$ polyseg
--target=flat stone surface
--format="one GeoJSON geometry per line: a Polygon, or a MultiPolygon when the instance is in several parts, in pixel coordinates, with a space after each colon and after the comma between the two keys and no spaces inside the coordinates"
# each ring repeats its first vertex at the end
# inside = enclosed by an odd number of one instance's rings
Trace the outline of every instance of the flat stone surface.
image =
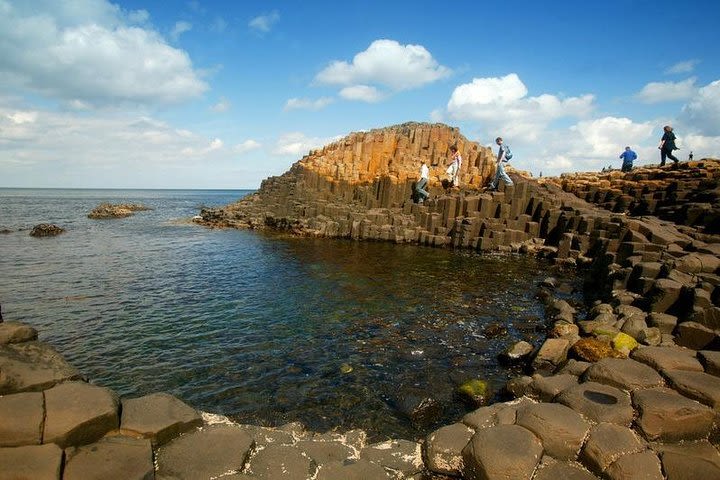
{"type": "Polygon", "coordinates": [[[664,480],[659,459],[652,451],[646,451],[635,453],[622,456],[611,465],[606,471],[606,477],[610,480],[664,480]]]}
{"type": "Polygon", "coordinates": [[[544,402],[550,402],[560,393],[564,390],[570,387],[578,384],[578,377],[570,374],[559,374],[546,377],[539,375],[534,375],[529,390],[529,395],[544,402]]]}
{"type": "Polygon", "coordinates": [[[247,433],[231,425],[213,425],[177,438],[159,449],[156,454],[157,462],[157,476],[171,478],[179,480],[194,480],[204,478],[216,477],[231,471],[240,471],[243,467],[253,445],[253,440],[247,433]]]}
{"type": "Polygon", "coordinates": [[[580,415],[564,405],[553,403],[539,403],[526,406],[518,409],[516,424],[533,432],[541,441],[545,452],[549,455],[560,460],[574,460],[579,452],[590,426],[580,415]]]}
{"type": "Polygon", "coordinates": [[[616,460],[623,455],[640,452],[645,449],[645,445],[635,434],[631,429],[621,426],[609,423],[600,423],[591,429],[590,433],[581,453],[581,459],[591,470],[600,475],[616,460]]]}
{"type": "Polygon", "coordinates": [[[658,448],[663,467],[668,480],[691,480],[720,479],[720,455],[715,447],[706,441],[688,443],[680,445],[660,445],[658,448]]]}
{"type": "MultiPolygon", "coordinates": [[[[250,435],[257,446],[261,446],[269,444],[273,444],[290,445],[295,443],[297,434],[290,431],[285,431],[273,428],[251,425],[244,425],[236,425],[236,428],[244,431],[250,435]]],[[[303,437],[303,435],[299,435],[299,437],[303,437]]],[[[327,441],[331,441],[329,438],[327,441]]]]}
{"type": "Polygon", "coordinates": [[[121,429],[137,432],[152,442],[153,446],[160,446],[180,434],[191,430],[203,424],[202,418],[196,410],[170,394],[164,393],[155,393],[143,397],[131,399],[123,399],[122,405],[121,429]]]}
{"type": "Polygon", "coordinates": [[[709,351],[706,350],[698,352],[698,356],[705,369],[706,373],[716,376],[720,376],[720,352],[716,351],[709,351]]]}
{"type": "Polygon", "coordinates": [[[711,430],[715,419],[715,412],[707,406],[687,398],[668,388],[658,388],[646,390],[637,391],[632,394],[633,403],[638,411],[638,417],[636,423],[638,427],[647,440],[652,441],[677,442],[683,440],[693,440],[707,437],[711,430]]]}
{"type": "Polygon", "coordinates": [[[551,465],[546,466],[539,469],[533,478],[533,480],[597,480],[597,477],[581,467],[579,464],[573,464],[565,462],[556,462],[551,465]]]}
{"type": "Polygon", "coordinates": [[[421,472],[424,466],[422,458],[421,444],[405,440],[389,440],[384,442],[373,444],[363,448],[360,452],[360,458],[364,459],[382,466],[402,473],[403,475],[408,476],[421,472]]]}
{"type": "Polygon", "coordinates": [[[46,444],[48,445],[27,446],[8,448],[0,448],[0,480],[60,480],[63,451],[56,444],[46,444]]]}
{"type": "Polygon", "coordinates": [[[110,431],[119,427],[119,398],[111,389],[88,384],[84,382],[66,382],[45,391],[45,405],[46,417],[43,438],[43,443],[55,443],[62,447],[82,445],[94,442],[110,431]]]}
{"type": "Polygon", "coordinates": [[[530,479],[540,460],[543,450],[541,441],[530,431],[517,425],[501,425],[494,427],[486,428],[477,431],[463,451],[463,460],[465,465],[464,478],[493,480],[498,479],[530,479]]]}
{"type": "Polygon", "coordinates": [[[542,371],[552,371],[561,363],[566,360],[568,351],[570,347],[570,343],[567,339],[561,338],[547,338],[540,348],[533,360],[532,365],[535,370],[542,371]]]}
{"type": "Polygon", "coordinates": [[[24,342],[35,340],[37,340],[38,335],[37,330],[30,326],[23,323],[10,321],[0,323],[0,345],[24,342]]]}
{"type": "Polygon", "coordinates": [[[315,463],[309,457],[293,446],[285,445],[275,445],[269,444],[257,452],[249,461],[247,473],[256,478],[271,480],[279,479],[296,480],[305,480],[313,476],[317,467],[315,463]]]}
{"type": "Polygon", "coordinates": [[[715,341],[717,337],[717,335],[715,331],[699,323],[691,321],[680,323],[676,329],[676,335],[675,340],[677,344],[686,347],[696,350],[701,350],[709,347],[709,345],[715,341]]]}
{"type": "Polygon", "coordinates": [[[335,462],[324,465],[320,467],[317,475],[316,480],[386,480],[392,478],[381,466],[363,459],[359,459],[351,463],[335,462]]]}
{"type": "Polygon", "coordinates": [[[649,388],[664,385],[664,379],[652,368],[639,362],[629,359],[604,358],[588,368],[583,377],[585,381],[590,381],[604,384],[631,391],[642,388],[649,388]]]}
{"type": "Polygon", "coordinates": [[[294,446],[314,461],[317,465],[321,465],[333,462],[343,461],[349,458],[353,458],[355,454],[355,450],[344,444],[338,441],[324,441],[300,440],[294,446]]]}
{"type": "Polygon", "coordinates": [[[567,406],[591,420],[598,423],[607,422],[625,426],[629,426],[632,422],[634,414],[629,394],[614,387],[593,382],[586,382],[563,391],[555,400],[567,406]]]}
{"type": "Polygon", "coordinates": [[[39,392],[25,392],[0,397],[0,447],[30,445],[36,445],[41,443],[44,418],[44,401],[43,394],[39,392]]]}
{"type": "Polygon", "coordinates": [[[686,370],[703,372],[703,367],[697,359],[695,351],[686,348],[676,347],[648,346],[639,348],[632,352],[631,357],[635,360],[648,365],[658,371],[663,372],[671,370],[686,370]]]}
{"type": "Polygon", "coordinates": [[[666,372],[666,375],[673,388],[688,397],[696,400],[717,410],[720,409],[720,378],[701,372],[674,370],[666,372]]]}
{"type": "Polygon", "coordinates": [[[92,479],[115,480],[154,480],[154,469],[151,443],[149,439],[139,439],[124,437],[106,437],[96,443],[77,448],[71,448],[66,451],[66,461],[62,480],[85,480],[92,479]]]}
{"type": "Polygon", "coordinates": [[[30,391],[41,391],[61,382],[80,379],[80,372],[65,361],[56,350],[49,345],[42,342],[33,341],[16,344],[0,345],[0,395],[30,391]]]}
{"type": "Polygon", "coordinates": [[[584,373],[593,363],[583,361],[579,361],[574,359],[570,359],[562,368],[558,373],[561,374],[569,374],[578,377],[584,374],[584,373]]]}
{"type": "Polygon", "coordinates": [[[425,451],[426,466],[430,470],[437,473],[455,476],[460,476],[464,468],[462,456],[462,450],[468,443],[475,432],[460,422],[455,424],[443,427],[429,434],[424,445],[425,451]]]}
{"type": "Polygon", "coordinates": [[[487,407],[482,407],[467,414],[462,418],[462,423],[474,430],[505,424],[506,425],[514,424],[515,422],[517,408],[526,404],[536,403],[527,397],[522,398],[507,402],[494,404],[487,407]]]}
{"type": "Polygon", "coordinates": [[[674,330],[678,320],[675,316],[663,313],[654,312],[648,315],[647,320],[648,325],[658,328],[662,333],[670,334],[674,330]]]}

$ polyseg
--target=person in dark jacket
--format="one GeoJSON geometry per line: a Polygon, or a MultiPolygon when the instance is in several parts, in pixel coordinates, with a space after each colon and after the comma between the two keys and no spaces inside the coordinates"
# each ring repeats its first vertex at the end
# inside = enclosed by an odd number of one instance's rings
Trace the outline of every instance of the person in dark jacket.
{"type": "Polygon", "coordinates": [[[633,166],[633,161],[637,159],[637,154],[629,147],[631,146],[626,146],[624,152],[620,154],[619,159],[620,157],[623,161],[621,169],[622,172],[628,172],[632,170],[633,166]]]}
{"type": "Polygon", "coordinates": [[[670,158],[676,165],[679,161],[672,153],[673,151],[678,149],[675,143],[676,137],[671,126],[663,126],[664,133],[659,145],[661,156],[661,161],[660,166],[664,166],[666,162],[666,158],[670,158]]]}

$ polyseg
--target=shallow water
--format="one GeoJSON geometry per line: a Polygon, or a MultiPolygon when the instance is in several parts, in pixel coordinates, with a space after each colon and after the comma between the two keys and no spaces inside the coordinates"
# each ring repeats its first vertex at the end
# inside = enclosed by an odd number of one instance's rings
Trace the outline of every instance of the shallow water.
{"type": "Polygon", "coordinates": [[[517,256],[496,256],[396,244],[294,238],[247,231],[205,229],[185,221],[203,206],[227,204],[248,192],[239,191],[0,190],[0,227],[14,231],[0,236],[0,299],[6,319],[29,322],[38,328],[42,340],[48,341],[95,383],[111,387],[125,397],[163,391],[173,393],[199,409],[224,414],[243,422],[275,424],[298,420],[314,430],[364,428],[374,438],[396,437],[417,438],[439,424],[454,423],[468,408],[452,394],[459,383],[472,378],[486,378],[498,390],[511,372],[497,363],[496,355],[515,340],[526,339],[537,345],[543,337],[542,306],[534,297],[535,286],[549,274],[549,267],[533,259],[517,256]],[[396,407],[407,391],[422,392],[440,401],[443,412],[434,422],[415,426],[396,407]],[[90,221],[85,215],[101,201],[142,203],[155,209],[123,219],[90,221]],[[55,238],[33,239],[25,229],[45,221],[65,227],[68,232],[55,238]],[[505,324],[508,334],[491,339],[483,332],[493,323],[505,324]]]}

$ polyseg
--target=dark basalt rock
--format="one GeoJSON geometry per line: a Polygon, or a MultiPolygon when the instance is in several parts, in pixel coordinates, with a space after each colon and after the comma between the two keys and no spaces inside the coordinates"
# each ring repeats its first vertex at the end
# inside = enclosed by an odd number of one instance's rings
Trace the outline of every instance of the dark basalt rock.
{"type": "Polygon", "coordinates": [[[45,237],[56,236],[60,234],[65,232],[65,229],[53,224],[47,224],[43,223],[35,226],[31,231],[30,235],[34,237],[45,237]]]}

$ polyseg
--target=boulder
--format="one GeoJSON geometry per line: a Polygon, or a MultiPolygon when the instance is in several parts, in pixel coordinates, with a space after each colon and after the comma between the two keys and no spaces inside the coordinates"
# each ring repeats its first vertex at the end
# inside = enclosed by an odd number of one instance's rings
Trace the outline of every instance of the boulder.
{"type": "Polygon", "coordinates": [[[150,210],[150,208],[137,204],[120,204],[102,203],[97,206],[88,214],[88,218],[95,219],[100,219],[123,218],[133,215],[137,211],[143,211],[150,210]]]}
{"type": "Polygon", "coordinates": [[[674,389],[686,396],[711,407],[716,410],[720,409],[720,378],[701,372],[678,370],[673,370],[664,373],[674,389]]]}
{"type": "Polygon", "coordinates": [[[621,426],[609,423],[600,423],[591,429],[582,451],[581,455],[581,459],[591,470],[601,476],[609,466],[616,460],[624,455],[640,452],[646,448],[644,443],[639,439],[631,429],[621,426]]]}
{"type": "Polygon", "coordinates": [[[564,460],[571,460],[575,459],[584,441],[590,426],[580,415],[564,405],[553,403],[540,403],[524,406],[518,409],[517,414],[516,424],[530,430],[541,440],[545,453],[557,459],[564,460]]]}
{"type": "Polygon", "coordinates": [[[428,469],[433,472],[453,476],[460,476],[464,468],[462,456],[462,451],[468,443],[475,432],[460,422],[455,424],[443,427],[429,434],[426,438],[424,446],[426,463],[428,469]]]}
{"type": "Polygon", "coordinates": [[[505,350],[501,355],[501,359],[507,361],[511,363],[518,362],[522,361],[526,359],[533,353],[534,347],[529,343],[525,341],[521,341],[512,345],[505,350]]]}
{"type": "Polygon", "coordinates": [[[528,393],[533,380],[530,376],[522,376],[514,377],[509,380],[504,387],[504,391],[509,394],[514,398],[520,398],[528,393]]]}
{"type": "Polygon", "coordinates": [[[648,315],[647,320],[648,325],[652,327],[656,327],[660,329],[661,333],[667,333],[669,334],[673,332],[676,326],[678,321],[677,317],[669,314],[656,312],[653,312],[648,315]]]}
{"type": "Polygon", "coordinates": [[[485,404],[491,396],[491,392],[488,384],[485,380],[479,379],[473,379],[465,382],[458,387],[457,392],[462,399],[471,405],[476,407],[485,404]]]}
{"type": "Polygon", "coordinates": [[[570,345],[568,339],[558,338],[549,338],[542,345],[536,355],[532,363],[533,368],[537,371],[548,372],[548,373],[554,371],[556,367],[567,359],[567,355],[570,345]]]}
{"type": "Polygon", "coordinates": [[[37,340],[38,334],[34,328],[28,325],[18,322],[8,321],[0,323],[0,345],[5,345],[5,344],[26,342],[28,341],[37,340]]]}
{"type": "Polygon", "coordinates": [[[557,397],[556,401],[565,405],[589,419],[597,423],[605,422],[628,426],[632,423],[634,413],[629,394],[614,387],[593,382],[585,382],[565,390],[557,397]]]}
{"type": "Polygon", "coordinates": [[[629,359],[604,358],[588,368],[583,377],[585,381],[596,382],[612,386],[629,391],[638,389],[655,387],[665,385],[662,377],[652,368],[642,363],[629,359]]]}
{"type": "Polygon", "coordinates": [[[65,229],[53,224],[42,223],[44,224],[39,224],[33,227],[30,233],[30,236],[37,237],[47,237],[56,236],[61,234],[65,232],[65,229]]]}
{"type": "Polygon", "coordinates": [[[630,352],[639,346],[638,342],[631,336],[621,332],[615,335],[612,339],[611,344],[614,350],[622,355],[623,358],[629,356],[630,352]]]}
{"type": "Polygon", "coordinates": [[[60,480],[63,451],[55,444],[25,446],[9,448],[0,448],[0,479],[5,480],[60,480]]]}
{"type": "Polygon", "coordinates": [[[717,333],[713,330],[697,322],[688,321],[679,324],[676,330],[676,336],[675,340],[678,345],[697,350],[701,350],[711,345],[717,338],[717,333]]]}
{"type": "Polygon", "coordinates": [[[623,358],[622,354],[614,350],[608,342],[593,338],[582,338],[574,343],[570,350],[570,354],[581,361],[590,362],[596,362],[603,358],[623,358]]]}
{"type": "Polygon", "coordinates": [[[643,363],[662,373],[671,370],[685,370],[702,372],[703,368],[699,361],[695,358],[696,352],[689,349],[678,347],[651,347],[637,348],[631,355],[633,359],[643,363]]]}
{"type": "Polygon", "coordinates": [[[119,400],[117,394],[107,388],[92,385],[82,382],[66,382],[45,391],[45,408],[46,416],[43,437],[43,443],[55,443],[62,447],[85,445],[96,441],[110,431],[119,428],[119,400]]]}
{"type": "Polygon", "coordinates": [[[122,405],[121,429],[136,432],[151,441],[154,446],[159,446],[179,435],[202,425],[203,421],[199,413],[194,409],[172,395],[165,393],[154,393],[143,397],[123,400],[122,405]]]}
{"type": "Polygon", "coordinates": [[[650,309],[653,312],[665,313],[680,297],[682,288],[682,284],[670,279],[658,279],[646,296],[648,300],[650,309]]]}
{"type": "Polygon", "coordinates": [[[462,477],[470,480],[529,479],[533,474],[543,452],[543,446],[539,439],[530,431],[517,425],[500,425],[493,427],[478,430],[462,452],[465,469],[462,477]]]}
{"type": "Polygon", "coordinates": [[[661,464],[657,456],[651,451],[646,451],[635,453],[622,456],[611,465],[606,471],[606,477],[610,480],[632,480],[640,478],[650,480],[664,480],[661,464]]]}
{"type": "Polygon", "coordinates": [[[31,445],[41,444],[45,412],[43,394],[39,392],[28,392],[2,396],[0,398],[0,447],[31,445]]]}
{"type": "Polygon", "coordinates": [[[676,442],[686,440],[693,440],[707,437],[712,429],[715,418],[715,411],[695,401],[689,399],[668,388],[653,388],[653,389],[635,391],[632,395],[633,404],[638,411],[637,426],[648,441],[676,442]]]}
{"type": "Polygon", "coordinates": [[[154,468],[151,442],[147,439],[140,439],[124,437],[107,437],[93,444],[77,448],[71,448],[66,451],[66,461],[62,480],[81,480],[92,479],[115,480],[154,480],[154,468]]]}
{"type": "Polygon", "coordinates": [[[269,444],[255,454],[250,458],[247,470],[251,477],[270,480],[276,479],[299,480],[305,480],[314,476],[317,467],[312,459],[305,455],[296,447],[287,445],[277,445],[269,444]]]}
{"type": "Polygon", "coordinates": [[[681,444],[667,444],[658,446],[663,468],[668,480],[686,480],[715,479],[720,478],[720,455],[715,447],[706,441],[681,444]]]}
{"type": "Polygon", "coordinates": [[[63,358],[54,348],[42,342],[31,341],[16,344],[0,345],[0,395],[30,391],[41,391],[61,382],[80,379],[80,373],[63,358]]]}
{"type": "Polygon", "coordinates": [[[422,471],[424,466],[422,455],[421,444],[406,440],[389,440],[387,441],[378,443],[367,446],[360,451],[360,458],[382,466],[400,473],[406,477],[414,475],[422,471]]]}
{"type": "Polygon", "coordinates": [[[402,388],[394,402],[395,408],[415,424],[424,425],[432,423],[441,413],[442,407],[436,399],[422,390],[413,388],[402,388]]]}

